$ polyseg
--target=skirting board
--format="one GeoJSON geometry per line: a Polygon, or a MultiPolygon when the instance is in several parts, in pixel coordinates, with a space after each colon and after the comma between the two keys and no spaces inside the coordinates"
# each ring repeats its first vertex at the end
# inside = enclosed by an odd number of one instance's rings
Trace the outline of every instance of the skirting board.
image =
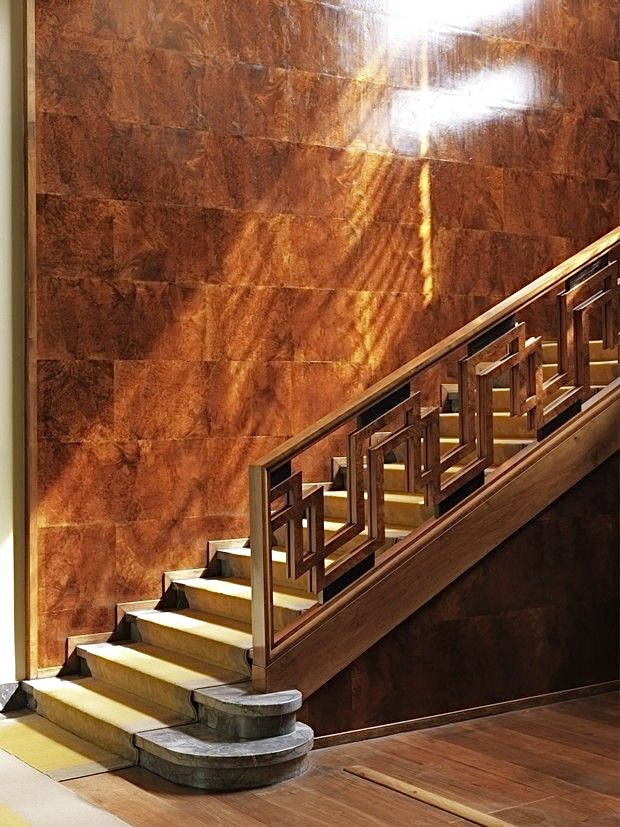
{"type": "Polygon", "coordinates": [[[412,731],[442,726],[454,723],[502,714],[514,711],[557,703],[614,691],[620,689],[620,680],[616,680],[533,696],[419,718],[315,737],[313,749],[319,749],[412,731]]]}

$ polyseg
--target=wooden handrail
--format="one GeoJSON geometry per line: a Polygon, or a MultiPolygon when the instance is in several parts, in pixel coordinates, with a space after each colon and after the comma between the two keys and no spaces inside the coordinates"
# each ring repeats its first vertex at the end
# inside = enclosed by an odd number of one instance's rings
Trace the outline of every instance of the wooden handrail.
{"type": "Polygon", "coordinates": [[[620,226],[572,256],[427,350],[417,356],[343,405],[284,442],[251,465],[272,468],[285,461],[292,455],[299,454],[328,434],[401,386],[413,376],[436,363],[503,321],[541,298],[587,264],[604,254],[620,243],[620,226]]]}
{"type": "MultiPolygon", "coordinates": [[[[329,602],[308,613],[301,621],[276,634],[274,625],[272,551],[274,537],[279,537],[286,547],[287,578],[297,581],[307,574],[309,590],[328,601],[334,590],[346,589],[347,599],[356,591],[345,585],[373,566],[376,552],[386,548],[384,465],[394,450],[405,450],[404,480],[407,493],[423,492],[423,519],[427,520],[416,534],[429,541],[443,523],[443,516],[480,487],[488,491],[484,474],[494,463],[495,449],[494,436],[493,389],[499,378],[508,376],[509,416],[526,416],[528,429],[540,440],[567,421],[597,392],[590,384],[590,325],[595,317],[602,325],[602,349],[615,348],[618,335],[620,226],[413,359],[347,403],[249,466],[252,580],[253,674],[257,687],[271,686],[266,672],[277,675],[276,663],[333,612],[329,602]],[[347,517],[342,527],[328,540],[324,530],[324,492],[322,486],[303,485],[302,472],[293,468],[292,461],[309,448],[347,423],[351,425],[347,438],[347,517]],[[414,390],[412,379],[458,350],[459,432],[456,446],[442,452],[439,406],[423,407],[421,391],[414,390]],[[528,337],[525,323],[517,319],[517,314],[554,291],[558,310],[557,368],[553,376],[544,378],[542,336],[528,337]]],[[[365,575],[356,588],[371,582],[378,574],[376,569],[365,575]]]]}
{"type": "Polygon", "coordinates": [[[583,413],[542,443],[536,443],[516,456],[479,492],[441,519],[433,520],[428,530],[416,532],[400,541],[376,568],[316,612],[289,639],[287,649],[266,668],[259,666],[253,670],[253,682],[260,691],[274,691],[295,685],[306,698],[449,584],[590,472],[620,449],[620,432],[617,426],[620,409],[620,378],[616,380],[585,404],[583,413]]]}

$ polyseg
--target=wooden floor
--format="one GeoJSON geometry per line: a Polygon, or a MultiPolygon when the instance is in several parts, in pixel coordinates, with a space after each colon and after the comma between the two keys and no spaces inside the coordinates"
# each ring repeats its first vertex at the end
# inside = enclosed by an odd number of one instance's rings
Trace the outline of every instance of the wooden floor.
{"type": "Polygon", "coordinates": [[[467,805],[515,825],[620,825],[620,801],[618,751],[618,695],[607,694],[423,731],[393,736],[312,752],[310,772],[298,780],[252,792],[207,794],[172,785],[138,768],[66,782],[66,786],[133,825],[227,825],[410,825],[467,824],[471,823],[342,771],[348,766],[363,765],[467,805]]]}

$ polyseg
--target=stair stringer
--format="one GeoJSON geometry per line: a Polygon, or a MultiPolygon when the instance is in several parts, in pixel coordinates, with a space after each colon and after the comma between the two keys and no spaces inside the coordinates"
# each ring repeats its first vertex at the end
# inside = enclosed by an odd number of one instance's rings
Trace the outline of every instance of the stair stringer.
{"type": "Polygon", "coordinates": [[[329,603],[291,636],[288,648],[264,669],[254,666],[252,676],[254,687],[260,691],[276,691],[292,685],[299,687],[305,699],[482,559],[504,541],[617,451],[620,447],[620,379],[616,380],[584,405],[583,410],[555,433],[521,452],[499,469],[491,482],[451,511],[398,542],[378,567],[329,603]]]}

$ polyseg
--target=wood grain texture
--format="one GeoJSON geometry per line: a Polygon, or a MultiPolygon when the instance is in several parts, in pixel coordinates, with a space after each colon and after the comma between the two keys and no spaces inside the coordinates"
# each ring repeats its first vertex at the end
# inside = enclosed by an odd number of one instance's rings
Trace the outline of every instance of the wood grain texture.
{"type": "Polygon", "coordinates": [[[314,727],[317,735],[398,722],[541,693],[557,691],[617,677],[617,608],[618,457],[612,457],[553,504],[359,658],[307,700],[300,717],[314,727]],[[579,514],[588,513],[592,518],[584,521],[579,514]]]}
{"type": "Polygon", "coordinates": [[[205,795],[173,785],[138,768],[65,782],[72,791],[138,827],[153,825],[160,827],[183,818],[194,824],[254,825],[267,823],[277,825],[355,824],[360,825],[410,824],[423,826],[470,823],[389,789],[370,784],[342,770],[358,763],[410,785],[415,785],[508,824],[611,824],[617,821],[619,802],[617,783],[610,789],[610,760],[599,747],[617,748],[618,699],[615,693],[510,713],[490,720],[458,723],[432,730],[406,734],[314,751],[310,756],[310,770],[306,775],[285,784],[256,791],[205,795]],[[527,730],[537,735],[511,738],[511,734],[527,730]]]}
{"type": "Polygon", "coordinates": [[[584,415],[532,450],[530,460],[527,452],[474,497],[452,512],[452,517],[429,528],[418,538],[414,535],[399,542],[391,554],[385,555],[384,562],[359,583],[328,603],[290,639],[289,647],[265,669],[254,666],[253,678],[258,686],[271,689],[294,681],[301,684],[305,698],[431,598],[523,525],[526,516],[532,518],[618,449],[617,416],[618,381],[584,415]],[[337,630],[355,628],[355,635],[344,637],[337,630]],[[517,512],[513,507],[516,501],[522,504],[517,512]],[[330,652],[329,659],[319,655],[326,651],[330,652]],[[308,663],[314,664],[311,671],[303,666],[308,663]]]}
{"type": "MultiPolygon", "coordinates": [[[[117,536],[104,579],[116,571],[120,584],[109,600],[150,598],[163,569],[202,567],[208,539],[247,534],[247,465],[337,406],[617,225],[616,48],[609,5],[525,0],[506,15],[462,10],[448,22],[385,14],[385,3],[306,0],[182,0],[178,3],[36,0],[36,33],[30,25],[28,149],[29,203],[29,565],[32,668],[60,663],[63,652],[56,635],[98,631],[71,624],[87,617],[86,607],[41,626],[40,647],[36,641],[39,530],[95,524],[117,536]],[[433,113],[453,113],[422,134],[418,127],[429,99],[433,113]],[[104,502],[99,509],[86,492],[91,477],[104,502]],[[468,105],[487,94],[489,107],[472,113],[468,105]],[[179,479],[173,471],[178,460],[185,482],[165,506],[179,479]],[[191,538],[184,552],[179,537],[191,538]]],[[[327,460],[311,456],[307,463],[322,477],[327,460]]]]}

